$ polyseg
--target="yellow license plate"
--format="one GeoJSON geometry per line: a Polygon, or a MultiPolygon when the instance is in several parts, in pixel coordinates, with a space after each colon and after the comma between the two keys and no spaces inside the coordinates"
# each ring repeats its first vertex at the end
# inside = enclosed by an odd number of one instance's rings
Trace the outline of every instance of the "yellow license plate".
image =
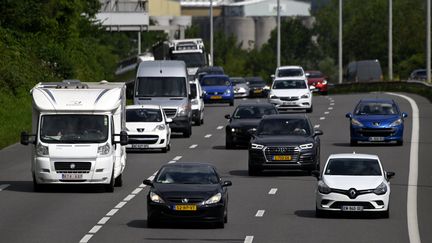
{"type": "Polygon", "coordinates": [[[261,90],[254,90],[254,93],[261,93],[263,91],[261,90]]]}
{"type": "Polygon", "coordinates": [[[222,96],[211,96],[210,99],[222,99],[222,96]]]}
{"type": "Polygon", "coordinates": [[[196,211],[197,209],[196,205],[176,205],[175,208],[176,211],[196,211]]]}
{"type": "Polygon", "coordinates": [[[293,158],[289,155],[275,155],[274,157],[273,155],[273,160],[282,161],[292,160],[291,159],[293,158]]]}

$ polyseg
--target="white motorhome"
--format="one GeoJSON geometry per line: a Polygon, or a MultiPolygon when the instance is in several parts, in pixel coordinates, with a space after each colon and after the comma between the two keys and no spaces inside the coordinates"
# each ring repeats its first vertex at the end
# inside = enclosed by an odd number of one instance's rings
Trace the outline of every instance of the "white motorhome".
{"type": "Polygon", "coordinates": [[[44,83],[37,84],[31,91],[33,101],[32,130],[31,134],[22,131],[21,140],[22,145],[33,144],[31,159],[31,169],[35,191],[43,190],[43,184],[103,184],[107,192],[112,192],[115,186],[122,186],[122,174],[126,164],[126,146],[128,138],[125,129],[125,123],[126,87],[124,83],[111,83],[104,81],[97,83],[83,83],[77,80],[66,80],[62,82],[44,83]]]}

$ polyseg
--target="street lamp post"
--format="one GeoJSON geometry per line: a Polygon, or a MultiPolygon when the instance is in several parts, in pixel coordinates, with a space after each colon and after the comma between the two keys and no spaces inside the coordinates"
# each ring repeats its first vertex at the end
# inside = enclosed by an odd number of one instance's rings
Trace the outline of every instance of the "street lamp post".
{"type": "Polygon", "coordinates": [[[427,32],[426,30],[427,36],[426,40],[427,44],[427,58],[426,62],[427,74],[427,82],[431,82],[431,0],[427,0],[427,32]]]}
{"type": "Polygon", "coordinates": [[[389,81],[392,81],[393,79],[393,58],[392,54],[393,48],[392,41],[392,16],[392,8],[393,10],[392,1],[394,0],[389,0],[389,18],[388,43],[388,76],[389,81]]]}
{"type": "Polygon", "coordinates": [[[343,77],[343,66],[342,59],[342,0],[339,0],[339,37],[338,50],[339,68],[339,83],[342,83],[343,77]]]}
{"type": "Polygon", "coordinates": [[[213,66],[213,0],[210,0],[210,62],[210,66],[213,66]]]}
{"type": "Polygon", "coordinates": [[[280,0],[277,0],[277,67],[281,66],[280,65],[281,59],[281,32],[280,23],[281,25],[280,16],[280,0]]]}

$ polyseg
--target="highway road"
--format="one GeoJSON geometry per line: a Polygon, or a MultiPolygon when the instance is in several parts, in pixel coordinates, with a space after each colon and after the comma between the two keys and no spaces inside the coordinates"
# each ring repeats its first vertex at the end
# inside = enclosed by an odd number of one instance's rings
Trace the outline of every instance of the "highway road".
{"type": "MultiPolygon", "coordinates": [[[[313,124],[323,130],[324,134],[321,138],[321,167],[330,154],[344,152],[370,153],[379,155],[386,170],[397,172],[392,182],[390,219],[339,216],[328,218],[315,218],[315,195],[316,179],[301,172],[271,172],[255,177],[247,176],[247,149],[225,150],[225,126],[227,122],[223,115],[233,112],[234,108],[224,105],[207,105],[205,112],[205,125],[193,127],[193,133],[190,139],[173,136],[171,152],[165,153],[128,153],[127,165],[124,175],[124,185],[113,193],[105,193],[100,186],[56,186],[43,193],[33,193],[30,169],[30,148],[16,144],[0,151],[0,242],[203,242],[391,242],[416,242],[416,229],[421,242],[432,242],[432,164],[428,154],[432,149],[432,106],[425,98],[410,94],[405,94],[413,99],[419,108],[418,179],[417,183],[408,184],[409,176],[413,113],[410,103],[403,97],[380,93],[366,94],[314,96],[314,112],[309,115],[313,124]],[[234,184],[229,189],[229,217],[224,229],[215,229],[208,225],[196,224],[171,224],[158,228],[147,228],[146,215],[146,196],[149,189],[141,184],[142,180],[151,177],[163,163],[187,162],[207,162],[215,165],[224,180],[231,180],[234,184]],[[405,122],[404,146],[378,145],[349,146],[349,126],[345,114],[352,111],[354,106],[361,97],[392,97],[409,116],[405,122]],[[407,211],[409,187],[417,190],[417,197],[409,197],[414,206],[407,211]]],[[[266,100],[252,99],[248,100],[236,100],[236,105],[242,102],[266,102],[266,100]]]]}

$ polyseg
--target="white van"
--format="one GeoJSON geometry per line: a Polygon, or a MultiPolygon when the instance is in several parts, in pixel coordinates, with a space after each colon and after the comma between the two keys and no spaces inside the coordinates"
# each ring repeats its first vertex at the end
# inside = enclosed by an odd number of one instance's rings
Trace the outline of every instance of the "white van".
{"type": "Polygon", "coordinates": [[[198,80],[196,79],[197,80],[190,81],[191,95],[192,101],[191,99],[192,107],[192,119],[195,125],[199,126],[204,123],[204,108],[203,91],[201,86],[198,80]]]}
{"type": "Polygon", "coordinates": [[[160,61],[144,61],[140,63],[137,72],[134,91],[134,104],[137,105],[149,104],[156,105],[160,105],[163,109],[167,117],[172,119],[172,123],[169,124],[173,132],[182,132],[184,137],[190,137],[192,132],[192,116],[190,88],[185,64],[183,61],[165,60],[160,61]]]}
{"type": "Polygon", "coordinates": [[[105,81],[98,83],[83,83],[77,80],[68,80],[63,82],[49,83],[39,83],[31,91],[33,101],[32,130],[31,134],[22,131],[20,142],[24,145],[33,144],[31,159],[31,170],[33,178],[34,190],[38,191],[42,190],[44,184],[104,184],[107,192],[113,192],[115,186],[122,186],[122,174],[126,164],[126,146],[128,138],[125,129],[125,121],[124,112],[126,101],[125,92],[126,88],[124,83],[109,83],[105,81]]]}

